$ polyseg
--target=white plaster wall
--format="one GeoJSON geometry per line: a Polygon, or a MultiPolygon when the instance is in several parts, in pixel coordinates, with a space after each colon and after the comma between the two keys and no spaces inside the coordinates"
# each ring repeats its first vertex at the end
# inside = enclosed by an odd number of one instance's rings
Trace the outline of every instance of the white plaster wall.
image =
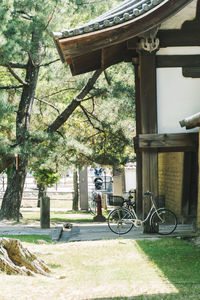
{"type": "MultiPolygon", "coordinates": [[[[196,14],[196,12],[197,0],[194,0],[174,16],[172,17],[161,25],[161,29],[180,29],[183,23],[187,20],[192,20],[195,18],[196,14]]],[[[176,1],[180,1],[182,0],[178,0],[176,1]]]]}
{"type": "Polygon", "coordinates": [[[186,130],[185,127],[181,128],[179,121],[183,119],[200,111],[200,78],[196,79],[183,77],[182,72],[182,68],[157,68],[157,103],[158,125],[158,133],[174,133],[185,132],[198,131],[198,129],[186,130]]]}
{"type": "Polygon", "coordinates": [[[200,55],[200,47],[198,46],[192,46],[194,47],[189,46],[187,47],[173,47],[161,48],[157,51],[156,55],[200,55]]]}

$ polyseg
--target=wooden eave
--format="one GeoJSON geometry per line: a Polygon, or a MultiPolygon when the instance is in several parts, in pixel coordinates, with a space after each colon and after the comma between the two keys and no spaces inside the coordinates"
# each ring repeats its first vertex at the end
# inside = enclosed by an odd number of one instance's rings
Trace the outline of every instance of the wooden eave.
{"type": "Polygon", "coordinates": [[[127,57],[129,57],[131,52],[136,46],[138,37],[143,33],[159,25],[171,17],[193,0],[183,0],[179,1],[175,0],[163,0],[160,4],[143,14],[131,20],[102,30],[98,30],[90,33],[74,36],[70,38],[54,38],[58,51],[63,62],[67,62],[70,66],[73,75],[75,75],[91,71],[100,68],[104,69],[111,65],[119,62],[128,60],[127,57]],[[130,40],[134,39],[135,47],[130,48],[128,45],[130,40]]]}
{"type": "Polygon", "coordinates": [[[137,53],[135,51],[138,39],[143,33],[159,25],[171,17],[193,0],[183,0],[179,1],[175,0],[165,0],[145,13],[129,21],[100,30],[94,31],[86,34],[82,34],[68,38],[59,38],[54,36],[55,43],[60,56],[63,62],[67,62],[70,66],[73,75],[84,73],[100,68],[104,69],[109,66],[122,61],[129,61],[130,56],[137,57],[137,53]],[[131,48],[129,44],[132,44],[131,48]]]}

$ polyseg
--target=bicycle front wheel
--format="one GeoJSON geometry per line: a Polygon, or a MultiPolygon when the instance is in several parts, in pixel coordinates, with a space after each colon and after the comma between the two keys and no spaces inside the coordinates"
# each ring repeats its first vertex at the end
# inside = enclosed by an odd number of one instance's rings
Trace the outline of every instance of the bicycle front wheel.
{"type": "Polygon", "coordinates": [[[170,234],[175,231],[175,230],[177,226],[177,219],[175,214],[171,211],[167,209],[159,209],[153,213],[151,220],[151,225],[153,228],[155,232],[157,232],[162,235],[166,235],[170,234]]]}
{"type": "Polygon", "coordinates": [[[128,209],[124,208],[117,208],[110,212],[109,216],[108,217],[108,226],[112,232],[113,232],[120,235],[128,233],[132,228],[134,224],[133,223],[134,216],[133,215],[128,209]]]}

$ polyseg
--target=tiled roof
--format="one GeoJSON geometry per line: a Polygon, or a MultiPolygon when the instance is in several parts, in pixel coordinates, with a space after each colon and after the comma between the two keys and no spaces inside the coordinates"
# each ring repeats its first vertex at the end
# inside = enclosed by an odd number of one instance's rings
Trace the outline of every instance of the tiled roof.
{"type": "Polygon", "coordinates": [[[64,29],[60,32],[54,32],[53,34],[54,38],[65,38],[72,37],[83,34],[92,32],[114,26],[118,24],[124,23],[146,13],[158,5],[163,2],[167,0],[125,0],[115,8],[111,10],[97,18],[81,26],[72,29],[66,30],[64,29]]]}

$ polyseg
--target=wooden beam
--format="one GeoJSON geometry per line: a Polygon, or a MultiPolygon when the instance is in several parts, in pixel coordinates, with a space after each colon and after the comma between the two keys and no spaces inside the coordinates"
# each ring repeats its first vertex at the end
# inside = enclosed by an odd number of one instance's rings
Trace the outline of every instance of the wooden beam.
{"type": "Polygon", "coordinates": [[[159,68],[179,67],[200,67],[200,55],[157,55],[156,58],[156,67],[159,68]]]}
{"type": "Polygon", "coordinates": [[[101,50],[99,50],[90,53],[86,55],[84,55],[77,57],[69,59],[67,62],[70,66],[71,71],[73,76],[96,70],[101,68],[101,50]]]}
{"type": "Polygon", "coordinates": [[[169,152],[174,152],[193,151],[197,151],[198,147],[198,134],[196,133],[175,133],[173,134],[140,134],[136,137],[134,141],[137,151],[148,151],[169,152]]]}
{"type": "Polygon", "coordinates": [[[137,49],[138,47],[139,38],[138,37],[134,37],[134,38],[127,40],[127,49],[137,49]]]}
{"type": "Polygon", "coordinates": [[[160,48],[167,47],[187,46],[200,46],[200,40],[199,29],[200,27],[199,26],[195,29],[197,30],[173,30],[175,29],[168,30],[159,30],[157,37],[159,38],[160,42],[160,48]]]}
{"type": "Polygon", "coordinates": [[[198,67],[183,67],[182,72],[183,76],[185,77],[196,78],[200,78],[200,66],[198,67]]]}
{"type": "Polygon", "coordinates": [[[126,49],[126,43],[123,43],[119,44],[102,49],[101,63],[102,69],[105,69],[110,66],[114,64],[116,64],[123,61],[126,49]]]}

